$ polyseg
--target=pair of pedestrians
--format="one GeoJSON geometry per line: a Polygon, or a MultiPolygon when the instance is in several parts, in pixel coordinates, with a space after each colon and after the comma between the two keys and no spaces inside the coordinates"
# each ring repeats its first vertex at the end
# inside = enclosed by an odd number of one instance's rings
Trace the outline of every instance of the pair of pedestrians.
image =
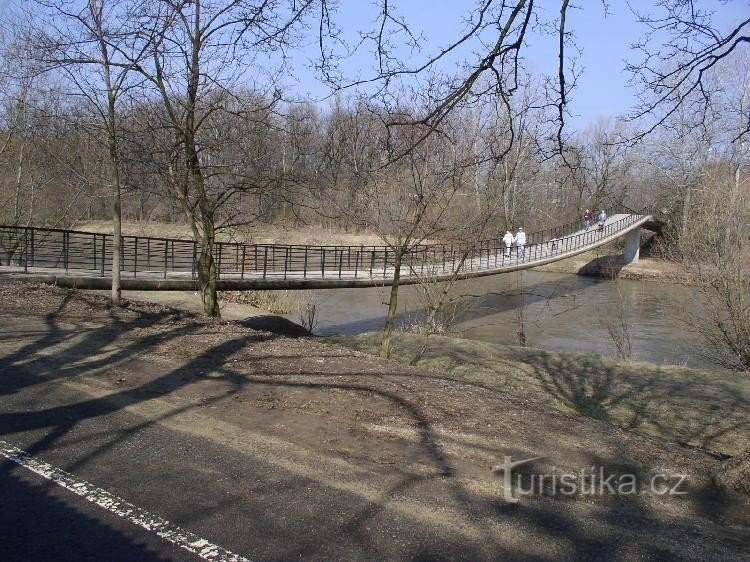
{"type": "Polygon", "coordinates": [[[511,248],[514,243],[516,244],[517,257],[522,257],[525,255],[526,235],[523,228],[519,228],[515,236],[510,229],[507,230],[502,240],[505,247],[504,256],[508,258],[511,256],[511,248]]]}

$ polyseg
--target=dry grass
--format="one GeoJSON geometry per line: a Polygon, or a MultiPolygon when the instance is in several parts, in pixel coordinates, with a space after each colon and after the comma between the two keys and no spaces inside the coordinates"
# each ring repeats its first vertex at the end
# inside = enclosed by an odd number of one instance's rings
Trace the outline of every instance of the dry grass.
{"type": "Polygon", "coordinates": [[[312,301],[312,292],[300,290],[258,290],[254,291],[223,291],[219,293],[219,301],[234,303],[247,304],[260,309],[276,314],[286,314],[299,313],[303,308],[312,301]]]}
{"type": "MultiPolygon", "coordinates": [[[[236,229],[232,231],[221,232],[218,238],[222,241],[269,244],[273,243],[284,244],[335,245],[379,245],[383,243],[376,235],[365,233],[353,233],[317,226],[304,226],[287,228],[280,226],[259,225],[253,228],[236,229]]],[[[124,221],[122,227],[124,235],[192,239],[192,234],[189,227],[185,225],[168,223],[124,221]]],[[[101,220],[95,221],[81,221],[73,227],[78,230],[101,233],[112,233],[111,221],[101,220]]]]}
{"type": "MultiPolygon", "coordinates": [[[[522,348],[434,335],[430,346],[418,366],[544,403],[561,410],[607,421],[625,429],[638,430],[670,440],[733,455],[742,452],[750,442],[750,378],[745,374],[726,371],[711,371],[627,361],[618,361],[584,353],[559,353],[529,348],[522,348]]],[[[420,344],[420,338],[412,334],[399,333],[396,337],[392,358],[406,364],[415,354],[420,344]]],[[[338,336],[334,338],[336,342],[361,351],[376,353],[380,334],[364,334],[352,337],[338,336]]]]}

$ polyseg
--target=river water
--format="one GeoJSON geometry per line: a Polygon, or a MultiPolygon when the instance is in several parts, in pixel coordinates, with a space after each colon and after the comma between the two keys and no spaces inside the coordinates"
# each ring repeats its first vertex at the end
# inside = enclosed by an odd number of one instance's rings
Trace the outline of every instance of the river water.
{"type": "MultiPolygon", "coordinates": [[[[698,338],[690,332],[687,312],[696,312],[698,299],[694,288],[656,281],[612,280],[574,275],[529,271],[474,279],[456,283],[454,293],[471,296],[462,299],[461,312],[450,331],[457,336],[494,343],[515,345],[519,344],[519,315],[522,319],[527,345],[555,351],[580,351],[615,356],[617,351],[607,326],[621,326],[620,318],[625,318],[631,344],[633,358],[658,363],[702,367],[711,365],[696,352],[698,338]]],[[[382,329],[386,312],[389,288],[339,289],[315,291],[313,297],[316,307],[316,335],[344,334],[350,335],[382,329]]],[[[422,315],[417,286],[401,287],[397,325],[404,328],[422,315]]]]}

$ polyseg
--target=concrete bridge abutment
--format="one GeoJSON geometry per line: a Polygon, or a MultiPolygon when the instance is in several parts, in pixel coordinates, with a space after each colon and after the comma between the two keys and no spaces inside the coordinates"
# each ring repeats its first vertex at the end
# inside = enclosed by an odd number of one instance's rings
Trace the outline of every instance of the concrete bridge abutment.
{"type": "Polygon", "coordinates": [[[639,259],[640,250],[641,228],[635,228],[624,237],[624,261],[626,264],[637,263],[639,259]]]}

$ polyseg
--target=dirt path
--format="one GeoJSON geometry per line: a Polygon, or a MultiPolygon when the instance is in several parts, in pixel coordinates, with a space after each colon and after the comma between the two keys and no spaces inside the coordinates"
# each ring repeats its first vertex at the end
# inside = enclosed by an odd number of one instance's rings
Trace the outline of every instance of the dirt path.
{"type": "Polygon", "coordinates": [[[170,484],[164,472],[145,463],[141,479],[128,479],[116,453],[133,440],[168,464],[178,451],[193,451],[179,470],[193,474],[163,502],[148,507],[154,511],[172,509],[203,536],[213,534],[253,558],[469,558],[473,559],[619,557],[743,558],[748,556],[748,498],[716,487],[711,480],[720,462],[707,454],[620,429],[603,422],[562,414],[548,407],[498,391],[409,368],[307,338],[292,338],[229,321],[212,321],[153,304],[131,303],[125,311],[108,311],[104,297],[47,287],[0,284],[0,391],[5,397],[0,415],[0,434],[39,454],[68,459],[67,469],[87,473],[87,478],[117,486],[122,497],[139,496],[144,479],[159,491],[170,484]],[[633,473],[641,494],[553,494],[548,481],[542,492],[510,502],[501,475],[492,471],[508,455],[514,460],[542,457],[513,471],[528,487],[539,474],[576,474],[593,466],[620,481],[633,473]],[[658,495],[649,487],[654,474],[686,475],[678,496],[658,495]],[[231,482],[231,501],[214,503],[206,516],[195,503],[194,496],[228,497],[227,484],[231,482]]]}
{"type": "MultiPolygon", "coordinates": [[[[200,293],[192,291],[139,291],[127,290],[122,292],[122,297],[128,300],[146,302],[165,306],[192,313],[203,313],[203,308],[200,293]]],[[[244,320],[248,318],[269,315],[269,312],[248,304],[220,301],[222,319],[228,320],[244,320]]],[[[94,291],[106,297],[108,291],[94,291]]]]}

